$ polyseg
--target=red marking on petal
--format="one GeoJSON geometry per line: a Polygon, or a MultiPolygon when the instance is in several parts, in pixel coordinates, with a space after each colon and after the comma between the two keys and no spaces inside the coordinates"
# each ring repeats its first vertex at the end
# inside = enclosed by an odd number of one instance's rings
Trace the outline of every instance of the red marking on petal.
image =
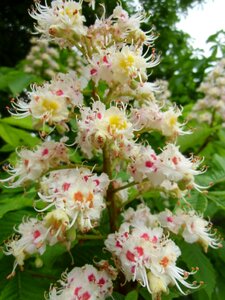
{"type": "Polygon", "coordinates": [[[79,299],[80,300],[88,300],[92,297],[91,296],[89,292],[84,292],[86,293],[83,293],[79,299]]]}
{"type": "Polygon", "coordinates": [[[68,189],[69,189],[71,184],[66,182],[65,182],[62,187],[63,187],[63,191],[68,191],[68,189]]]}
{"type": "Polygon", "coordinates": [[[152,240],[152,243],[157,243],[158,241],[158,239],[155,235],[152,240]]]}
{"type": "Polygon", "coordinates": [[[153,162],[149,161],[146,161],[145,164],[146,167],[150,168],[154,165],[153,162]]]}
{"type": "Polygon", "coordinates": [[[49,151],[46,147],[42,152],[42,156],[48,155],[49,151]]]}
{"type": "Polygon", "coordinates": [[[106,281],[103,277],[99,279],[98,284],[102,286],[103,285],[107,282],[106,281]]]}
{"type": "Polygon", "coordinates": [[[100,183],[101,182],[97,179],[95,180],[94,181],[97,187],[100,183]]]}
{"type": "Polygon", "coordinates": [[[97,117],[98,119],[102,119],[102,114],[101,113],[97,113],[97,117]]]}
{"type": "Polygon", "coordinates": [[[90,70],[90,74],[92,75],[96,75],[97,73],[97,69],[94,69],[94,68],[90,70]]]}
{"type": "Polygon", "coordinates": [[[95,282],[96,280],[95,276],[93,275],[95,274],[90,274],[88,277],[89,282],[95,282]]]}
{"type": "Polygon", "coordinates": [[[107,64],[109,63],[106,55],[103,57],[103,62],[107,64]]]}
{"type": "Polygon", "coordinates": [[[64,92],[60,89],[61,90],[57,90],[56,93],[57,96],[60,96],[64,94],[64,92]]]}
{"type": "Polygon", "coordinates": [[[172,160],[172,161],[176,166],[178,163],[178,158],[177,157],[173,157],[172,160]]]}
{"type": "Polygon", "coordinates": [[[41,237],[41,232],[39,230],[35,230],[33,234],[33,238],[35,239],[39,237],[40,235],[41,237]]]}
{"type": "Polygon", "coordinates": [[[83,288],[81,287],[77,287],[76,289],[75,287],[74,294],[76,296],[78,296],[79,291],[83,288]]]}
{"type": "Polygon", "coordinates": [[[173,223],[171,222],[173,222],[173,218],[172,217],[168,217],[166,218],[167,222],[173,223]]]}
{"type": "Polygon", "coordinates": [[[137,252],[139,256],[143,256],[144,252],[143,248],[138,246],[134,248],[137,252]]]}
{"type": "Polygon", "coordinates": [[[146,241],[150,239],[149,235],[146,233],[145,233],[141,235],[141,238],[145,239],[146,241]]]}
{"type": "Polygon", "coordinates": [[[126,254],[126,258],[130,261],[135,262],[136,261],[135,256],[133,253],[128,250],[126,254]]]}

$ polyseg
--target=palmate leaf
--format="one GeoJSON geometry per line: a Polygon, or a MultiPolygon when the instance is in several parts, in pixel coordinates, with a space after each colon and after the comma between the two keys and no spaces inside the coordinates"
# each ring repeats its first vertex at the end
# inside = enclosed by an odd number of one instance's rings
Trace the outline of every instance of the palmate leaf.
{"type": "Polygon", "coordinates": [[[4,215],[0,220],[0,229],[1,227],[0,234],[0,244],[4,242],[8,237],[14,233],[14,227],[22,222],[23,217],[26,216],[31,216],[35,217],[36,216],[36,212],[32,209],[30,210],[18,210],[9,212],[4,215]]]}
{"type": "Polygon", "coordinates": [[[41,141],[40,140],[37,136],[33,136],[32,134],[27,132],[24,130],[13,127],[5,123],[1,123],[0,121],[0,137],[7,143],[16,148],[16,147],[21,146],[28,146],[32,147],[39,143],[41,141]]]}
{"type": "Polygon", "coordinates": [[[32,119],[29,115],[28,117],[18,119],[18,118],[13,117],[9,117],[1,119],[0,122],[1,122],[14,126],[29,130],[35,130],[34,126],[33,125],[32,119]]]}
{"type": "Polygon", "coordinates": [[[28,207],[32,207],[33,205],[33,201],[34,195],[32,194],[26,196],[19,194],[7,193],[9,194],[2,194],[0,198],[0,218],[2,218],[7,212],[21,209],[28,207]]]}
{"type": "Polygon", "coordinates": [[[138,292],[135,290],[134,290],[130,292],[126,295],[125,300],[138,300],[138,292]]]}
{"type": "Polygon", "coordinates": [[[194,244],[188,244],[184,242],[180,242],[179,245],[181,249],[182,256],[181,256],[183,261],[184,261],[190,270],[193,267],[198,267],[199,271],[194,275],[195,278],[198,282],[203,281],[204,283],[202,290],[198,291],[199,292],[193,295],[196,299],[201,299],[208,300],[212,299],[212,294],[216,285],[216,278],[215,271],[210,261],[202,251],[200,247],[198,245],[194,244]]]}
{"type": "MultiPolygon", "coordinates": [[[[54,279],[50,274],[44,274],[37,270],[31,271],[27,270],[21,271],[17,270],[15,277],[5,281],[5,285],[1,288],[0,295],[0,300],[26,300],[30,299],[35,300],[44,300],[44,293],[49,290],[49,286],[54,279]]],[[[7,272],[9,273],[10,268],[7,272]]]]}

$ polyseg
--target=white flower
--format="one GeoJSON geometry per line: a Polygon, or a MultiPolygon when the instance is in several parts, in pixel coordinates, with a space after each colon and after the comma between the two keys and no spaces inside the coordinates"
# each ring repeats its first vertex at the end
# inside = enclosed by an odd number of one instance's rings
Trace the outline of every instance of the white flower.
{"type": "Polygon", "coordinates": [[[151,68],[159,63],[159,59],[151,55],[147,59],[142,53],[142,49],[136,49],[132,46],[124,46],[120,49],[118,49],[114,46],[110,47],[105,50],[99,50],[99,53],[94,54],[92,58],[89,60],[90,64],[89,71],[92,79],[97,83],[100,79],[105,81],[111,86],[125,84],[131,85],[132,82],[136,81],[141,82],[145,82],[147,79],[147,68],[151,68]]]}
{"type": "Polygon", "coordinates": [[[181,215],[184,220],[183,230],[182,235],[183,236],[185,241],[189,243],[199,242],[203,247],[206,253],[209,246],[215,249],[221,247],[221,243],[217,237],[215,237],[215,233],[211,233],[210,231],[212,226],[209,221],[206,220],[199,216],[193,211],[188,211],[190,212],[186,213],[181,214],[181,215]]]}
{"type": "Polygon", "coordinates": [[[155,227],[158,223],[157,218],[155,215],[151,214],[149,207],[148,208],[145,204],[141,204],[137,206],[136,210],[135,210],[132,208],[131,207],[126,210],[122,215],[125,222],[129,223],[134,226],[139,227],[143,226],[150,227],[155,227]]]}
{"type": "Polygon", "coordinates": [[[51,6],[44,6],[37,2],[35,3],[36,7],[36,11],[30,12],[30,15],[39,23],[36,27],[37,31],[43,35],[43,37],[54,40],[63,46],[73,46],[82,36],[86,35],[86,28],[83,24],[86,18],[81,14],[82,7],[80,1],[79,3],[72,0],[62,1],[64,0],[55,0],[51,2],[51,6]]]}
{"type": "Polygon", "coordinates": [[[112,106],[108,109],[106,109],[104,103],[97,101],[93,103],[92,109],[84,106],[81,110],[81,120],[78,121],[78,135],[76,141],[79,145],[84,153],[90,158],[92,157],[93,150],[97,150],[103,148],[106,142],[114,141],[115,142],[122,141],[133,138],[133,130],[132,125],[129,121],[125,113],[125,109],[120,109],[117,107],[112,106]]]}
{"type": "Polygon", "coordinates": [[[23,267],[24,263],[24,260],[31,255],[39,253],[41,255],[43,254],[46,248],[47,239],[48,231],[46,227],[42,223],[42,222],[34,218],[29,219],[25,220],[20,224],[16,230],[17,234],[14,236],[5,245],[6,248],[4,252],[7,255],[14,255],[15,259],[13,270],[11,274],[14,275],[15,270],[18,265],[23,267]]]}
{"type": "Polygon", "coordinates": [[[82,300],[97,300],[95,299],[103,300],[112,294],[113,286],[111,278],[106,271],[99,271],[91,265],[86,265],[81,268],[76,267],[72,269],[69,273],[64,273],[62,276],[62,280],[58,281],[62,286],[58,289],[54,287],[50,290],[49,299],[50,300],[64,299],[71,300],[77,299],[82,300]]]}
{"type": "Polygon", "coordinates": [[[147,131],[156,130],[161,132],[165,136],[173,139],[182,134],[189,134],[189,131],[186,132],[182,130],[183,124],[178,122],[178,117],[181,116],[181,111],[176,107],[170,107],[167,111],[162,111],[162,107],[159,107],[156,102],[146,102],[141,108],[137,109],[132,109],[131,114],[131,119],[133,123],[136,130],[142,130],[147,131]]]}
{"type": "Polygon", "coordinates": [[[63,142],[45,141],[44,143],[38,146],[33,150],[24,149],[20,150],[17,154],[19,158],[15,166],[9,166],[5,169],[11,176],[5,179],[2,179],[1,182],[9,182],[9,187],[13,188],[24,185],[29,182],[35,181],[45,172],[49,169],[59,166],[62,163],[67,163],[69,160],[68,151],[63,142]]]}
{"type": "Polygon", "coordinates": [[[163,174],[165,178],[171,181],[179,182],[179,181],[183,180],[186,185],[185,188],[192,188],[193,186],[197,188],[199,187],[198,185],[194,183],[194,175],[198,175],[202,173],[201,171],[196,169],[200,165],[200,161],[196,159],[195,161],[193,157],[187,158],[181,154],[180,150],[179,152],[179,147],[173,144],[168,144],[158,156],[158,158],[160,162],[158,166],[159,170],[159,172],[163,174]]]}
{"type": "Polygon", "coordinates": [[[69,117],[70,109],[81,105],[83,101],[83,96],[81,92],[82,88],[84,88],[87,83],[86,81],[82,81],[76,77],[76,73],[72,71],[66,74],[59,73],[50,83],[46,83],[42,86],[33,86],[31,92],[26,92],[30,100],[29,102],[25,102],[23,99],[19,99],[17,102],[13,102],[12,105],[16,111],[15,113],[11,112],[11,114],[17,117],[25,117],[31,115],[34,119],[41,120],[42,123],[48,122],[50,124],[63,123],[68,121],[69,117]]]}
{"type": "Polygon", "coordinates": [[[138,152],[132,153],[131,154],[131,161],[128,166],[128,170],[134,179],[135,181],[140,182],[144,179],[147,178],[151,178],[153,181],[155,177],[156,178],[158,159],[158,158],[155,152],[151,147],[152,146],[143,147],[145,146],[139,146],[138,152]]]}
{"type": "Polygon", "coordinates": [[[181,284],[188,288],[195,288],[195,286],[185,281],[189,274],[193,274],[193,272],[189,273],[176,266],[176,262],[181,253],[179,247],[175,245],[175,243],[163,235],[163,229],[160,227],[146,227],[142,222],[130,223],[132,224],[123,223],[119,229],[119,231],[109,235],[105,243],[107,250],[111,252],[113,256],[116,265],[124,274],[127,281],[138,281],[142,286],[146,287],[150,293],[165,292],[169,284],[176,285],[181,293],[185,294],[179,285],[181,284]]]}
{"type": "Polygon", "coordinates": [[[57,209],[63,210],[68,216],[70,220],[69,229],[74,225],[79,231],[85,232],[97,225],[102,211],[105,207],[104,199],[103,198],[109,183],[109,180],[107,175],[103,173],[99,176],[91,173],[88,169],[83,168],[81,169],[68,169],[51,172],[49,176],[43,179],[41,186],[43,191],[39,193],[40,198],[44,201],[48,203],[47,207],[42,210],[45,210],[53,206],[57,209]]]}

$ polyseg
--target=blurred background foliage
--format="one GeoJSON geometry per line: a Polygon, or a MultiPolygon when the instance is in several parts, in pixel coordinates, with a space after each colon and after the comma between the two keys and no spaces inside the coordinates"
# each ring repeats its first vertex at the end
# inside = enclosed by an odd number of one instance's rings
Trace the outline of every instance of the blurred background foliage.
{"type": "MultiPolygon", "coordinates": [[[[17,120],[10,117],[6,108],[10,103],[10,99],[21,94],[26,97],[22,92],[34,82],[40,83],[51,78],[55,72],[67,72],[70,68],[79,70],[81,60],[75,52],[64,49],[59,49],[54,45],[42,45],[32,40],[33,22],[27,11],[31,8],[33,1],[29,0],[16,1],[10,0],[0,0],[0,31],[1,35],[0,52],[0,139],[0,149],[2,166],[7,160],[9,156],[12,161],[14,157],[13,151],[18,147],[26,146],[31,147],[35,146],[40,140],[38,132],[34,130],[30,119],[17,120]]],[[[184,107],[184,115],[187,116],[193,105],[202,95],[198,89],[207,72],[217,61],[221,57],[225,56],[225,32],[222,30],[210,36],[207,41],[212,45],[210,55],[206,57],[202,49],[194,49],[190,44],[190,36],[175,27],[181,15],[186,14],[188,9],[196,5],[202,5],[206,0],[139,0],[150,19],[143,26],[145,30],[151,28],[157,37],[155,44],[155,52],[161,56],[161,63],[152,71],[149,80],[163,79],[168,81],[171,94],[170,100],[184,107]]],[[[187,127],[193,129],[193,134],[179,138],[178,142],[183,153],[188,155],[192,152],[205,157],[205,163],[208,167],[208,171],[203,175],[199,177],[199,185],[208,186],[208,194],[192,193],[187,201],[200,213],[210,217],[223,236],[225,232],[224,228],[225,206],[225,130],[221,123],[214,123],[213,126],[192,121],[187,127]]],[[[13,263],[11,259],[0,256],[1,261],[0,282],[0,300],[15,300],[42,299],[43,292],[47,290],[50,282],[55,280],[64,269],[64,259],[68,263],[68,257],[59,258],[59,254],[63,254],[65,250],[59,247],[54,250],[51,256],[48,251],[45,258],[46,267],[33,274],[33,262],[26,268],[25,272],[17,272],[17,276],[11,281],[4,280],[6,276],[10,271],[13,263]]],[[[225,260],[225,249],[210,251],[207,256],[201,252],[199,246],[181,245],[183,258],[182,263],[188,267],[199,265],[203,268],[196,276],[196,280],[204,280],[205,284],[199,291],[184,297],[175,292],[162,298],[166,300],[177,298],[181,299],[208,300],[224,300],[225,290],[225,275],[223,271],[225,260]]],[[[32,200],[36,195],[30,191],[21,198],[21,190],[13,191],[4,189],[0,198],[0,226],[1,230],[0,239],[2,243],[11,233],[13,226],[19,223],[24,215],[33,213],[32,200]]],[[[116,0],[105,0],[96,2],[96,11],[92,11],[86,3],[84,11],[88,24],[93,24],[96,14],[100,17],[104,10],[98,3],[105,3],[107,14],[111,14],[117,3],[116,0]]],[[[98,243],[90,248],[88,244],[76,245],[85,255],[78,257],[79,264],[87,263],[90,257],[94,257],[96,249],[103,247],[98,243]]],[[[144,196],[153,211],[163,209],[155,195],[150,193],[144,196]]],[[[132,14],[137,8],[131,0],[127,1],[123,0],[122,5],[132,14]]],[[[136,299],[133,294],[125,296],[114,293],[114,299],[122,300],[136,299]]],[[[141,289],[137,298],[147,300],[151,299],[148,293],[141,289]]],[[[157,144],[159,137],[150,136],[150,141],[157,144]]],[[[174,200],[170,200],[169,208],[174,207],[174,200]]],[[[80,253],[73,249],[73,253],[80,253]]]]}

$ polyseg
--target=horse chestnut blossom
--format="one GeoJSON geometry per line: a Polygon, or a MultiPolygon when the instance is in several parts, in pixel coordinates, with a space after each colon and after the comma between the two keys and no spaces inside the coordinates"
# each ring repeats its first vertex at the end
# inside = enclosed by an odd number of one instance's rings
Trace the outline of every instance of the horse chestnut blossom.
{"type": "Polygon", "coordinates": [[[167,291],[169,285],[176,285],[181,293],[185,294],[180,286],[180,283],[189,289],[197,287],[193,284],[189,284],[186,280],[189,275],[194,274],[194,272],[188,272],[176,266],[177,259],[181,254],[179,247],[171,240],[164,235],[162,227],[147,227],[142,224],[142,226],[127,223],[123,223],[117,232],[109,235],[105,242],[107,250],[111,252],[114,258],[115,263],[119,269],[123,272],[127,281],[138,281],[142,286],[147,287],[148,291],[153,294],[156,294],[167,291]]]}
{"type": "Polygon", "coordinates": [[[48,229],[44,226],[42,222],[34,218],[31,218],[27,220],[24,219],[24,222],[19,225],[18,229],[16,229],[17,234],[12,237],[8,242],[6,242],[4,254],[9,255],[13,255],[15,258],[15,260],[13,268],[12,275],[14,274],[15,270],[18,265],[22,267],[24,264],[24,260],[28,257],[32,255],[37,253],[41,255],[45,252],[47,241],[48,229]]]}
{"type": "Polygon", "coordinates": [[[206,253],[209,247],[213,248],[215,249],[221,247],[220,239],[215,236],[215,231],[213,234],[211,231],[212,224],[208,221],[199,216],[195,211],[191,210],[186,212],[179,209],[174,215],[171,211],[167,210],[159,213],[158,218],[160,223],[163,227],[167,228],[172,232],[176,234],[180,232],[182,236],[187,243],[193,243],[198,242],[203,248],[206,253]]]}
{"type": "Polygon", "coordinates": [[[82,36],[86,35],[87,29],[84,25],[85,19],[81,12],[82,8],[81,1],[77,2],[70,0],[67,1],[57,0],[52,1],[50,6],[44,6],[37,2],[35,3],[36,9],[30,12],[31,17],[38,21],[38,26],[36,26],[36,30],[48,39],[54,40],[63,46],[68,46],[73,45],[73,41],[74,39],[79,41],[82,36]]]}
{"type": "Polygon", "coordinates": [[[12,176],[5,179],[1,179],[1,182],[9,182],[9,187],[13,188],[25,185],[30,182],[35,181],[40,178],[43,174],[51,168],[54,168],[62,163],[69,163],[69,157],[68,150],[63,142],[63,141],[58,142],[52,141],[46,141],[38,146],[34,150],[22,149],[17,152],[19,159],[14,167],[10,165],[4,169],[12,176]]]}
{"type": "Polygon", "coordinates": [[[190,119],[194,118],[202,122],[202,121],[206,122],[210,124],[214,120],[213,114],[217,114],[224,124],[225,118],[225,95],[224,97],[225,91],[225,60],[223,57],[208,74],[201,84],[198,90],[204,94],[203,98],[199,99],[193,107],[191,112],[189,115],[190,119]]]}
{"type": "MultiPolygon", "coordinates": [[[[12,103],[12,115],[18,118],[30,116],[45,133],[47,124],[51,126],[51,131],[45,140],[33,150],[23,149],[17,151],[19,158],[15,166],[9,166],[7,170],[10,176],[0,182],[8,182],[10,187],[29,187],[29,183],[37,183],[31,187],[37,192],[34,202],[35,211],[42,213],[36,218],[28,217],[18,226],[17,233],[5,242],[5,254],[15,256],[15,261],[11,275],[15,275],[16,266],[25,267],[25,260],[34,257],[38,258],[51,247],[54,257],[58,255],[56,244],[64,245],[74,255],[81,256],[75,251],[87,251],[83,267],[74,266],[72,270],[63,274],[61,280],[50,288],[48,299],[88,300],[105,299],[113,296],[113,279],[115,294],[125,298],[123,284],[134,281],[137,294],[140,293],[138,284],[146,288],[154,300],[161,300],[161,293],[168,293],[171,286],[176,286],[182,295],[200,286],[188,279],[189,275],[194,275],[198,268],[187,271],[178,266],[178,258],[182,257],[182,244],[177,245],[172,239],[174,234],[182,236],[185,243],[200,243],[205,251],[208,247],[217,248],[221,245],[211,230],[211,224],[191,209],[185,197],[187,193],[191,194],[194,187],[199,193],[202,189],[196,182],[195,177],[204,171],[199,168],[201,160],[193,156],[187,157],[182,154],[177,143],[177,136],[190,132],[184,132],[183,124],[179,119],[182,113],[181,109],[167,101],[169,94],[165,93],[163,99],[159,97],[160,84],[148,82],[148,70],[159,64],[159,57],[153,47],[156,36],[152,30],[145,32],[140,28],[147,18],[140,12],[131,16],[118,4],[107,18],[105,8],[101,6],[103,12],[92,25],[87,27],[81,5],[95,7],[95,0],[74,1],[70,0],[54,0],[49,4],[34,3],[36,8],[29,13],[37,22],[36,28],[42,39],[57,43],[62,47],[67,47],[82,56],[83,66],[77,71],[56,75],[51,81],[40,86],[34,85],[27,91],[28,101],[20,98],[12,103]],[[95,262],[96,268],[90,264],[102,254],[99,250],[100,245],[109,251],[104,255],[112,256],[113,267],[109,261],[95,262]],[[179,211],[174,201],[170,201],[172,197],[188,205],[179,211]],[[158,194],[157,199],[147,199],[148,207],[144,202],[149,193],[158,194]],[[64,143],[69,140],[73,142],[69,146],[64,143]],[[165,197],[169,209],[165,209],[165,197]],[[152,134],[158,131],[157,138],[152,134]],[[62,129],[53,133],[54,129],[62,129]]],[[[46,265],[45,256],[40,257],[46,265]]],[[[62,258],[60,265],[64,263],[62,258]]]]}
{"type": "Polygon", "coordinates": [[[119,84],[125,84],[132,85],[133,81],[137,81],[144,82],[147,80],[147,69],[155,66],[159,63],[159,59],[152,55],[146,58],[142,54],[142,49],[137,49],[133,46],[125,46],[118,50],[114,45],[106,50],[99,51],[99,53],[94,54],[92,60],[89,60],[90,65],[89,70],[92,80],[97,83],[101,80],[106,81],[110,87],[119,84]]]}
{"type": "Polygon", "coordinates": [[[125,107],[121,109],[115,106],[111,106],[108,110],[105,106],[101,101],[97,101],[93,103],[92,108],[85,107],[81,109],[81,118],[78,122],[78,133],[76,141],[80,146],[82,150],[87,156],[89,158],[91,158],[94,150],[98,150],[103,148],[105,144],[112,142],[116,143],[120,141],[132,139],[133,135],[133,129],[132,124],[129,120],[127,116],[125,111],[125,107]]]}
{"type": "Polygon", "coordinates": [[[20,98],[17,102],[13,102],[12,105],[16,112],[10,112],[14,117],[22,118],[31,115],[33,119],[41,121],[42,124],[46,123],[53,124],[65,124],[69,119],[70,112],[72,108],[82,105],[83,101],[83,95],[81,91],[86,86],[87,82],[85,78],[81,80],[77,77],[75,72],[72,71],[66,74],[59,73],[56,77],[49,82],[41,86],[34,85],[31,92],[27,92],[28,98],[31,100],[28,102],[20,98]]]}
{"type": "Polygon", "coordinates": [[[39,193],[39,197],[48,204],[43,210],[44,211],[49,208],[54,206],[57,209],[61,209],[68,215],[70,222],[70,227],[75,226],[80,232],[86,232],[97,225],[102,211],[105,207],[105,203],[103,197],[109,184],[109,180],[107,175],[103,173],[99,176],[92,174],[88,169],[82,168],[80,169],[72,169],[55,171],[51,172],[48,177],[44,177],[41,183],[41,190],[39,193]]]}
{"type": "Polygon", "coordinates": [[[113,286],[112,279],[108,271],[102,270],[98,270],[91,265],[86,264],[86,265],[80,268],[76,267],[69,272],[62,275],[62,280],[58,281],[62,287],[58,288],[53,287],[50,291],[48,300],[67,299],[93,300],[97,299],[103,300],[112,295],[113,286]]]}

